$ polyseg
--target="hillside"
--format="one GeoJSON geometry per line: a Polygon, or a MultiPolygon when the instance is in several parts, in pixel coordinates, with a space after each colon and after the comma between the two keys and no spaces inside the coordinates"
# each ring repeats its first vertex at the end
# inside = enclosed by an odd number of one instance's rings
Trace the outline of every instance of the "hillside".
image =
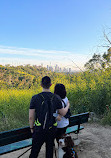
{"type": "Polygon", "coordinates": [[[45,74],[50,74],[50,71],[47,71],[47,69],[43,67],[39,66],[32,66],[28,65],[24,66],[23,65],[14,67],[15,66],[8,66],[10,65],[4,66],[0,65],[0,88],[17,88],[21,89],[28,88],[32,87],[34,84],[38,84],[42,76],[47,75],[45,74]]]}

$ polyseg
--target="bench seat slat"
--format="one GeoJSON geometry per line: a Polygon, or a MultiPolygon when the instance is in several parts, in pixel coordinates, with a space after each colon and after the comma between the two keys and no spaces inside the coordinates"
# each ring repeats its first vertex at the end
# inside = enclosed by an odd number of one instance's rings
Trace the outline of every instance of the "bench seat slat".
{"type": "MultiPolygon", "coordinates": [[[[76,126],[69,127],[67,128],[66,133],[66,134],[73,133],[73,132],[76,133],[78,129],[78,125],[74,125],[76,126]]],[[[83,125],[82,127],[81,125],[79,129],[80,130],[84,129],[83,125]]]]}

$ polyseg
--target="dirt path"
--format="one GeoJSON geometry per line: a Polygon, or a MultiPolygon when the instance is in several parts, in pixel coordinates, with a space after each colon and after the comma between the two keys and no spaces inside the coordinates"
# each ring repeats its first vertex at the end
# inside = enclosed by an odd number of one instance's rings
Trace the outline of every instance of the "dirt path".
{"type": "MultiPolygon", "coordinates": [[[[81,131],[81,133],[79,135],[79,140],[80,142],[78,146],[76,146],[77,151],[78,155],[79,158],[111,158],[111,127],[108,126],[104,127],[95,123],[89,124],[91,123],[86,123],[88,124],[84,124],[85,129],[81,131]]],[[[27,150],[25,149],[18,151],[1,156],[1,158],[16,158],[22,153],[27,150]]],[[[39,158],[45,158],[45,146],[43,146],[39,155],[39,158]]],[[[23,156],[20,158],[28,158],[30,151],[23,156]]],[[[72,137],[75,137],[75,134],[71,134],[72,137]]]]}
{"type": "Polygon", "coordinates": [[[89,123],[84,126],[85,128],[81,133],[79,136],[80,141],[81,141],[77,148],[78,150],[78,154],[79,158],[111,158],[111,127],[106,126],[106,127],[101,126],[97,124],[89,124],[89,123]]]}

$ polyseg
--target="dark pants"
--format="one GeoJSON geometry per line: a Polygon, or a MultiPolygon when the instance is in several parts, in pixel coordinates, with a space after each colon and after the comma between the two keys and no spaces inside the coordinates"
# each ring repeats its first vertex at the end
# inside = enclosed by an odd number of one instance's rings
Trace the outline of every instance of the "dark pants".
{"type": "Polygon", "coordinates": [[[35,130],[33,135],[32,144],[32,148],[31,153],[29,157],[30,158],[37,158],[41,148],[45,141],[46,145],[46,158],[53,158],[53,146],[56,132],[56,128],[54,127],[48,130],[42,130],[44,129],[39,130],[35,130]]]}
{"type": "Polygon", "coordinates": [[[57,143],[61,137],[62,138],[65,133],[68,126],[67,127],[61,128],[57,128],[56,135],[56,137],[57,143]]]}

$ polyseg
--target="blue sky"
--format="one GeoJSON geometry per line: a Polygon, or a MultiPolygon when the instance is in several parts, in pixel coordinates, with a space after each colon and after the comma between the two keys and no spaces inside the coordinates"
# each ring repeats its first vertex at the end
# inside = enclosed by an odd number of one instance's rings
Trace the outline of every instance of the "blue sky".
{"type": "Polygon", "coordinates": [[[99,45],[103,45],[105,43],[103,35],[104,28],[109,33],[111,26],[111,0],[64,0],[5,0],[1,0],[0,3],[0,64],[12,64],[16,65],[21,64],[39,64],[43,63],[44,66],[48,64],[54,65],[56,64],[64,66],[72,65],[74,69],[77,65],[82,68],[84,64],[89,60],[94,53],[102,53],[108,48],[98,48],[99,45]],[[73,64],[76,63],[76,65],[73,64]]]}

